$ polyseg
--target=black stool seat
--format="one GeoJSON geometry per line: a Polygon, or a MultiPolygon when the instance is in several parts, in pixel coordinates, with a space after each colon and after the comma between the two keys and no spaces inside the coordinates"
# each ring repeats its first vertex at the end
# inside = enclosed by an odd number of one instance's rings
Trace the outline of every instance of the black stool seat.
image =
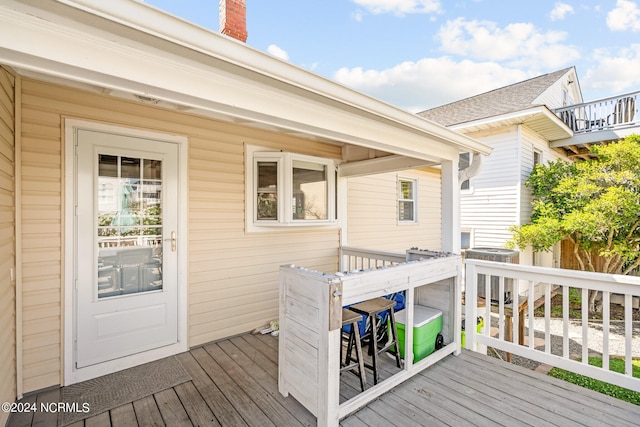
{"type": "Polygon", "coordinates": [[[350,306],[348,309],[361,315],[369,316],[371,328],[367,334],[369,339],[369,347],[372,358],[372,365],[369,367],[373,370],[374,384],[377,384],[378,378],[378,355],[392,348],[395,356],[397,367],[401,369],[401,361],[395,321],[394,309],[396,302],[387,298],[379,297],[350,306]],[[381,348],[378,348],[377,338],[378,336],[379,323],[377,315],[388,310],[391,329],[390,334],[392,339],[381,348]]]}
{"type": "MultiPolygon", "coordinates": [[[[356,367],[360,380],[361,390],[364,391],[366,386],[366,376],[360,335],[358,323],[362,318],[361,315],[349,310],[342,309],[342,326],[351,325],[351,330],[348,335],[347,354],[343,363],[341,355],[341,372],[349,370],[355,372],[356,372],[356,367]],[[354,343],[356,348],[356,362],[352,363],[351,353],[354,343]]],[[[342,353],[342,344],[340,347],[342,353]]]]}

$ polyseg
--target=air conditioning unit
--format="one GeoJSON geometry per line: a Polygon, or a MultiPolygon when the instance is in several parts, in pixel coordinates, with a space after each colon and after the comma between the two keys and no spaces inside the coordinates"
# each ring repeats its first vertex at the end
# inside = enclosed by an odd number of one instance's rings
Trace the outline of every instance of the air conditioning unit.
{"type": "MultiPolygon", "coordinates": [[[[466,251],[466,258],[499,262],[511,263],[515,264],[519,263],[519,251],[499,248],[473,248],[466,251]]],[[[490,287],[491,297],[491,302],[498,303],[499,287],[499,277],[491,276],[491,283],[490,287]]],[[[505,278],[504,283],[504,297],[505,303],[511,303],[511,290],[513,286],[514,279],[509,278],[505,278]]],[[[486,300],[485,292],[486,288],[485,283],[485,275],[480,275],[477,284],[477,296],[486,300]]]]}

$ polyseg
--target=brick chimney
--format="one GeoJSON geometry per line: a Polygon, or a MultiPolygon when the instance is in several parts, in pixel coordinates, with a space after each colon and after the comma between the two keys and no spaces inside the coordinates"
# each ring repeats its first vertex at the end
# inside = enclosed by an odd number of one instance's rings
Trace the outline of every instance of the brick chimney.
{"type": "Polygon", "coordinates": [[[246,7],[245,0],[220,0],[219,7],[220,32],[243,42],[246,42],[247,38],[246,19],[246,7]]]}

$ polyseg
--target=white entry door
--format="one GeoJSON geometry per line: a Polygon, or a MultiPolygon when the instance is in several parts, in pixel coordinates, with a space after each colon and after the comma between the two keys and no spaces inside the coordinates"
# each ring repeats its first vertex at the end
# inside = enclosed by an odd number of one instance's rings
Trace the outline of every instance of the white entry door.
{"type": "Polygon", "coordinates": [[[178,339],[178,276],[177,272],[178,188],[178,144],[100,131],[77,129],[75,135],[77,148],[75,189],[76,193],[76,321],[75,369],[82,368],[175,344],[178,339]]]}

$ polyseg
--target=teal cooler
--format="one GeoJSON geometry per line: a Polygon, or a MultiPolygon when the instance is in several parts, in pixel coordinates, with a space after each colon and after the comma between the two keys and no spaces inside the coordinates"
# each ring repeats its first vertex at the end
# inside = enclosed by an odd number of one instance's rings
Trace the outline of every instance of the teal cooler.
{"type": "MultiPolygon", "coordinates": [[[[414,314],[413,345],[414,363],[423,359],[430,354],[436,349],[436,342],[442,330],[442,311],[430,307],[419,305],[414,305],[414,314]]],[[[398,336],[400,352],[401,357],[404,357],[406,314],[406,310],[401,310],[395,313],[395,318],[398,336]]]]}

